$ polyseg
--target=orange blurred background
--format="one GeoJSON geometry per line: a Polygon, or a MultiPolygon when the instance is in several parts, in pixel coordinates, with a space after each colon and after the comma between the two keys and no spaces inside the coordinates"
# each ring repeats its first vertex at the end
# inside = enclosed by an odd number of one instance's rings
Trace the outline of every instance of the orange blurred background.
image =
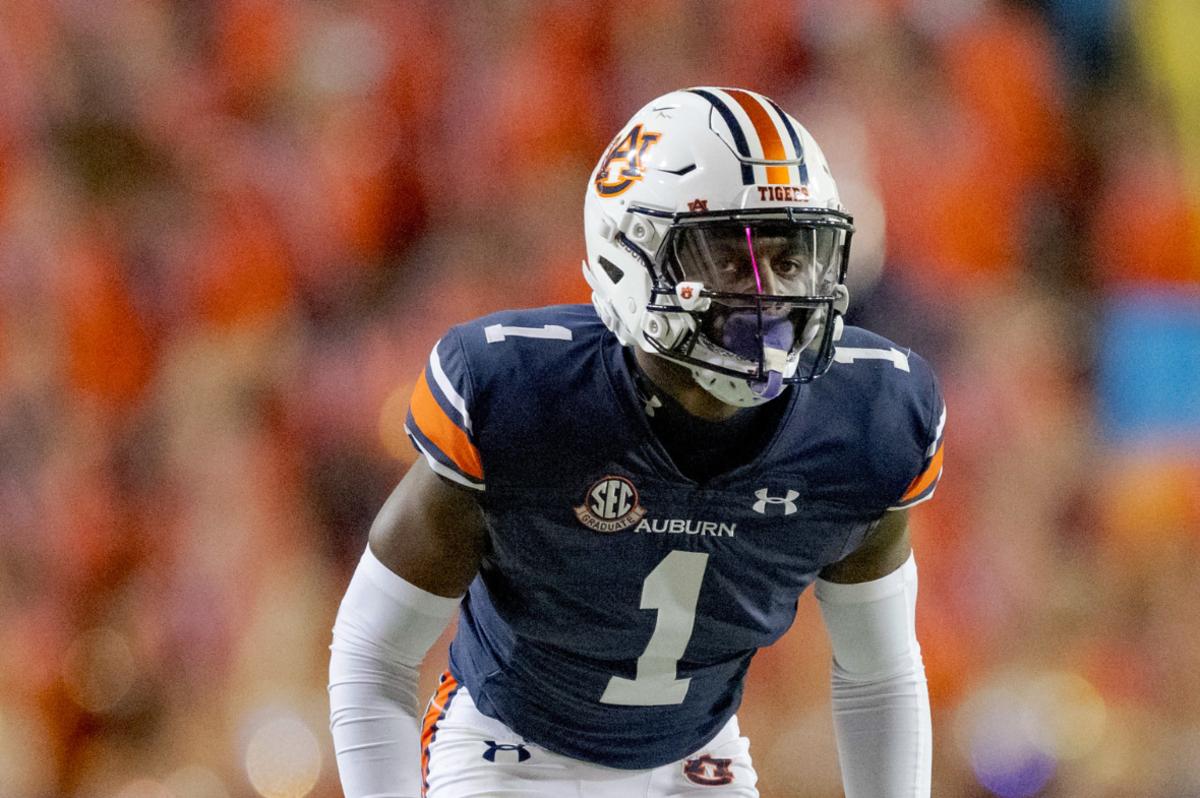
{"type": "MultiPolygon", "coordinates": [[[[857,225],[850,318],[921,352],[937,367],[949,405],[947,468],[937,498],[913,512],[921,580],[919,623],[935,716],[934,796],[1200,796],[1200,101],[1199,8],[1189,0],[935,0],[404,2],[241,0],[8,0],[0,5],[0,797],[315,798],[340,794],[327,726],[325,687],[331,622],[375,512],[414,457],[402,431],[410,386],[433,343],[449,325],[498,308],[589,300],[580,272],[583,188],[606,142],[646,100],[672,89],[701,84],[746,86],[774,97],[821,141],[857,225]]],[[[794,631],[755,661],[740,720],[753,745],[763,796],[827,798],[841,794],[829,711],[828,648],[812,598],[804,596],[794,631]]],[[[424,673],[428,688],[445,655],[440,647],[424,673]]]]}

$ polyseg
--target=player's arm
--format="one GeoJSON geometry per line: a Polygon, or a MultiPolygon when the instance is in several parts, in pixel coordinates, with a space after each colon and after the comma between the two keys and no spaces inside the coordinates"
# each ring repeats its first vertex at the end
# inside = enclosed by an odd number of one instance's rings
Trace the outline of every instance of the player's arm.
{"type": "Polygon", "coordinates": [[[833,652],[833,715],[846,798],[929,798],[931,773],[931,736],[929,700],[921,655],[915,632],[916,568],[912,555],[906,510],[888,511],[862,545],[845,559],[824,569],[817,580],[816,593],[831,640],[833,652]]]}
{"type": "Polygon", "coordinates": [[[414,798],[421,793],[418,665],[454,615],[463,594],[478,571],[485,540],[485,525],[473,494],[436,475],[422,458],[410,469],[380,511],[372,527],[367,548],[342,601],[333,630],[330,666],[331,729],[344,793],[349,798],[414,798]]]}

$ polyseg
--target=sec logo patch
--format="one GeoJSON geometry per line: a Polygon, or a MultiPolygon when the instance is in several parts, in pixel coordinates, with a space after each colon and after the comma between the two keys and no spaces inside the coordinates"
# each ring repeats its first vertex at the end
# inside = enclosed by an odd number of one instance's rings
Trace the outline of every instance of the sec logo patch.
{"type": "Polygon", "coordinates": [[[583,504],[573,509],[578,520],[585,526],[595,531],[608,533],[624,530],[638,523],[646,514],[646,509],[640,505],[638,493],[632,482],[623,476],[607,475],[596,482],[586,491],[583,504]]]}

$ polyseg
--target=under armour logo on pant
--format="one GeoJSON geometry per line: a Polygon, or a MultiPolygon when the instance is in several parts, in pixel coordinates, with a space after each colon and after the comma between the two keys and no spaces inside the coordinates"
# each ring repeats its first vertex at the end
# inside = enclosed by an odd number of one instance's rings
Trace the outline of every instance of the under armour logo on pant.
{"type": "Polygon", "coordinates": [[[496,762],[497,752],[515,752],[517,757],[517,762],[523,762],[529,759],[531,756],[530,752],[525,748],[523,744],[499,744],[494,741],[489,740],[485,740],[484,743],[488,745],[488,750],[483,753],[483,758],[488,761],[492,762],[496,762]]]}
{"type": "Polygon", "coordinates": [[[769,496],[767,488],[763,488],[754,492],[758,499],[753,505],[753,510],[758,513],[763,514],[767,514],[767,505],[783,505],[783,515],[789,515],[794,513],[798,510],[794,500],[799,497],[799,492],[789,489],[784,497],[775,497],[769,496]]]}

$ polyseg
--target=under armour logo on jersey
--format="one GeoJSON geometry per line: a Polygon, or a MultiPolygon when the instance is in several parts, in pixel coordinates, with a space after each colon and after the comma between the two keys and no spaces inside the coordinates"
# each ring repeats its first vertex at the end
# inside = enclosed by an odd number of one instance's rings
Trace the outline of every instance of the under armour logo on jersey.
{"type": "Polygon", "coordinates": [[[652,395],[644,401],[644,410],[647,416],[653,417],[655,414],[655,409],[663,406],[661,401],[658,396],[652,395]]]}
{"type": "Polygon", "coordinates": [[[525,748],[523,744],[499,744],[494,741],[489,740],[485,740],[484,743],[488,745],[488,750],[483,753],[482,757],[489,762],[496,762],[498,752],[516,752],[517,762],[523,762],[531,758],[531,753],[525,748]]]}
{"type": "Polygon", "coordinates": [[[788,489],[784,497],[773,497],[769,495],[767,487],[754,492],[758,499],[753,506],[754,511],[761,514],[767,514],[767,505],[783,505],[783,515],[791,515],[797,511],[797,506],[793,501],[799,497],[799,491],[788,489]]]}

